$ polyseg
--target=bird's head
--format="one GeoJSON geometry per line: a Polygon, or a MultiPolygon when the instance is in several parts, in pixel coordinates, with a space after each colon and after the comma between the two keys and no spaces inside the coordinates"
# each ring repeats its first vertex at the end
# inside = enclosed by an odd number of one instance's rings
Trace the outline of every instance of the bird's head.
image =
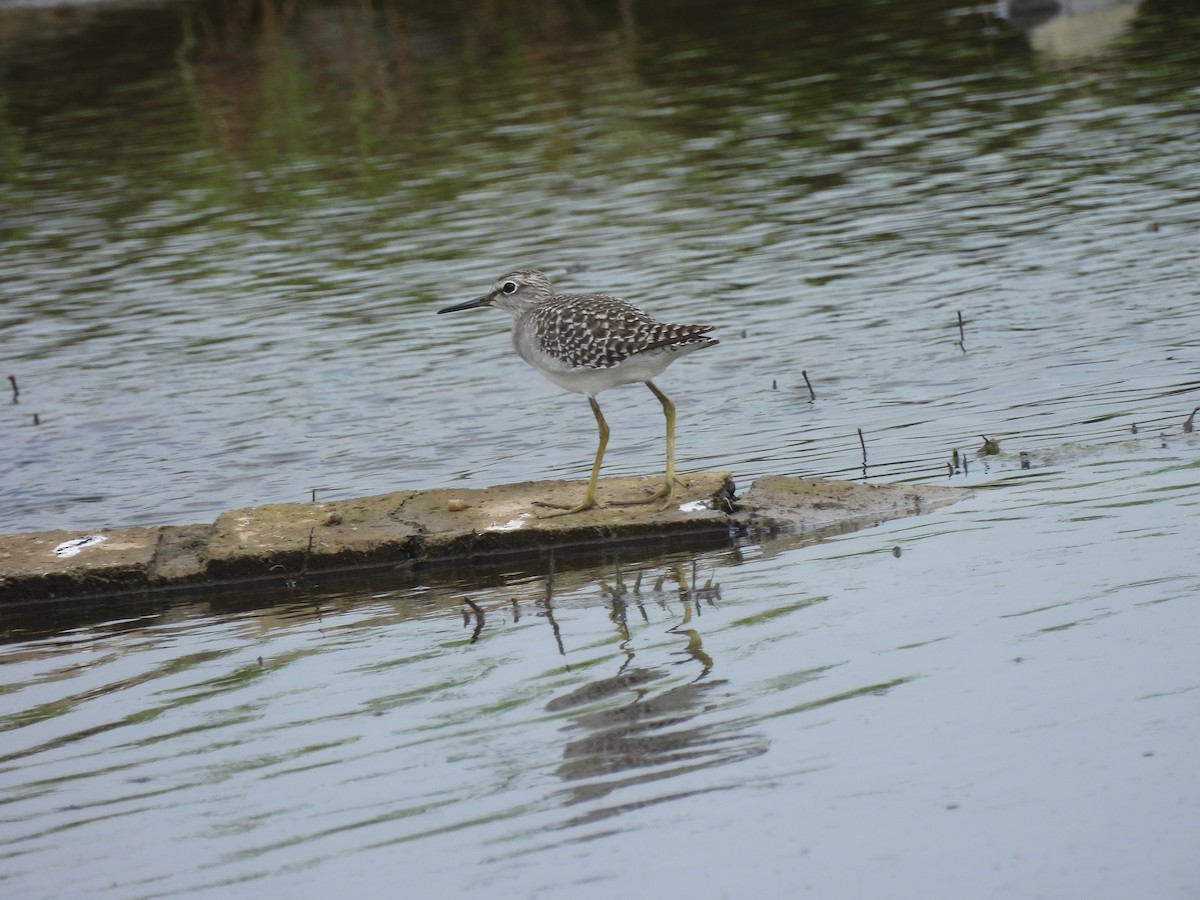
{"type": "Polygon", "coordinates": [[[529,269],[518,269],[504,275],[494,283],[488,293],[473,300],[438,310],[439,314],[489,306],[501,309],[517,317],[542,302],[554,298],[554,290],[548,277],[540,271],[529,269]]]}

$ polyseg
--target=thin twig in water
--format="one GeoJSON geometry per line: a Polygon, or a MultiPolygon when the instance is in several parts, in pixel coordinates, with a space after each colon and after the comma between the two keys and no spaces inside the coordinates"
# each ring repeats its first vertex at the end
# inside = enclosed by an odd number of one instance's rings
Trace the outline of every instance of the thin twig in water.
{"type": "Polygon", "coordinates": [[[553,549],[549,553],[545,594],[542,605],[544,609],[546,618],[551,627],[560,656],[565,656],[565,650],[559,625],[556,620],[554,613],[553,600],[553,587],[555,571],[555,565],[553,549]]]}
{"type": "Polygon", "coordinates": [[[479,638],[484,626],[485,617],[483,611],[475,602],[468,598],[463,598],[463,602],[475,613],[476,624],[469,642],[470,644],[474,644],[479,638]]]}
{"type": "Polygon", "coordinates": [[[12,403],[17,404],[20,391],[19,390],[16,377],[11,374],[6,377],[12,386],[12,403]]]}
{"type": "Polygon", "coordinates": [[[310,530],[308,542],[303,560],[301,569],[297,577],[300,579],[307,575],[314,540],[315,528],[310,530]]]}
{"type": "Polygon", "coordinates": [[[958,345],[963,353],[966,354],[965,343],[965,333],[963,317],[961,311],[957,311],[957,319],[960,338],[958,345]]]}
{"type": "Polygon", "coordinates": [[[269,571],[282,571],[285,584],[288,590],[296,589],[307,574],[312,551],[315,529],[310,529],[309,539],[300,570],[294,575],[288,572],[287,568],[281,564],[277,564],[270,567],[269,571]]]}
{"type": "Polygon", "coordinates": [[[810,394],[810,402],[815,402],[815,393],[806,370],[802,370],[802,375],[810,394]]]}
{"type": "Polygon", "coordinates": [[[865,445],[865,441],[862,429],[858,427],[857,432],[862,452],[862,462],[863,476],[866,477],[867,473],[867,453],[865,445]]]}

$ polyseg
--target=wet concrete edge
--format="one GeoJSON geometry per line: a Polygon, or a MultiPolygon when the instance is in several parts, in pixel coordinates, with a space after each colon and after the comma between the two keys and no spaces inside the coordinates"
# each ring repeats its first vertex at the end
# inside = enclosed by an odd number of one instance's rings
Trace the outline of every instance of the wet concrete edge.
{"type": "MultiPolygon", "coordinates": [[[[104,597],[217,594],[242,585],[302,578],[309,574],[361,573],[366,570],[459,570],[481,561],[532,561],[550,552],[597,553],[628,545],[666,549],[709,548],[742,537],[840,533],[937,508],[970,495],[968,490],[928,485],[888,485],[783,476],[762,477],[740,496],[730,473],[699,473],[683,476],[676,500],[664,510],[659,503],[631,506],[614,505],[558,518],[537,518],[537,501],[570,503],[582,494],[582,482],[529,482],[485,488],[411,491],[319,503],[278,504],[224,512],[212,525],[160,526],[0,535],[0,610],[6,605],[69,599],[91,602],[104,597]],[[75,549],[71,545],[90,536],[104,539],[75,549]]],[[[601,481],[600,502],[644,497],[656,485],[652,479],[614,478],[601,481]]]]}

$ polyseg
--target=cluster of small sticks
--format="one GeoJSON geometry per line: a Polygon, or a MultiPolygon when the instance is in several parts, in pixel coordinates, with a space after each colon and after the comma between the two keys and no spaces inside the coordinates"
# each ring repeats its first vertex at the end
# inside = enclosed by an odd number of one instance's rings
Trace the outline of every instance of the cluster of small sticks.
{"type": "MultiPolygon", "coordinates": [[[[968,457],[956,448],[952,451],[951,458],[946,464],[948,476],[952,477],[957,474],[967,475],[969,471],[968,457]]],[[[983,434],[981,447],[976,451],[976,455],[983,457],[1001,454],[1000,442],[983,434]]],[[[962,353],[966,354],[965,337],[965,322],[962,312],[958,309],[956,316],[958,339],[955,343],[962,353]]],[[[857,427],[857,435],[861,452],[861,468],[864,479],[868,474],[868,462],[867,449],[863,430],[857,427]]],[[[1184,422],[1182,427],[1183,433],[1193,433],[1195,428],[1195,419],[1200,407],[1196,407],[1184,422]]],[[[801,373],[809,394],[809,402],[815,402],[817,398],[807,370],[802,370],[801,373]]],[[[1032,460],[1028,452],[1022,450],[1019,455],[1020,466],[1023,470],[1031,468],[1032,460]]],[[[1136,435],[1139,429],[1136,423],[1131,426],[1131,432],[1136,435]]],[[[1166,447],[1166,434],[1161,434],[1162,446],[1166,447]]],[[[772,380],[772,391],[778,388],[777,380],[772,380]]]]}

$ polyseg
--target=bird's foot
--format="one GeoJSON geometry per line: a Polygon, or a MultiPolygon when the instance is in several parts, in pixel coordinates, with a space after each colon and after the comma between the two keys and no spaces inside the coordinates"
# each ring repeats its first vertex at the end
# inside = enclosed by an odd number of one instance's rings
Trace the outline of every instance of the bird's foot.
{"type": "Polygon", "coordinates": [[[594,497],[585,497],[584,501],[574,507],[545,501],[534,501],[535,506],[547,508],[555,511],[538,514],[538,518],[545,519],[574,514],[599,507],[594,497]]]}
{"type": "Polygon", "coordinates": [[[611,501],[612,505],[623,506],[643,505],[653,503],[660,500],[665,500],[659,510],[665,510],[672,505],[675,495],[675,486],[680,483],[678,479],[674,479],[663,484],[654,492],[643,499],[620,501],[611,501]]]}

